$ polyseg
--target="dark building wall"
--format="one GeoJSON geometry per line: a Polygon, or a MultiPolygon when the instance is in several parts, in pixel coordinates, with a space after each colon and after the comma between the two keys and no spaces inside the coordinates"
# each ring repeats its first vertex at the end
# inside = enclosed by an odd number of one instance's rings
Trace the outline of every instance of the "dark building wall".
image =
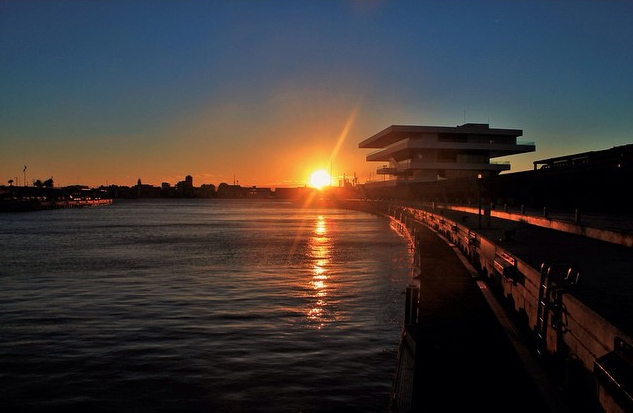
{"type": "Polygon", "coordinates": [[[477,204],[480,192],[483,204],[493,203],[497,206],[541,208],[545,207],[553,209],[570,210],[578,208],[586,212],[628,214],[633,215],[633,208],[627,194],[633,182],[633,171],[630,164],[602,164],[556,169],[540,169],[481,178],[481,182],[475,179],[453,180],[410,184],[406,190],[396,187],[371,190],[366,188],[365,192],[369,198],[387,198],[429,202],[442,202],[456,204],[477,204]]]}

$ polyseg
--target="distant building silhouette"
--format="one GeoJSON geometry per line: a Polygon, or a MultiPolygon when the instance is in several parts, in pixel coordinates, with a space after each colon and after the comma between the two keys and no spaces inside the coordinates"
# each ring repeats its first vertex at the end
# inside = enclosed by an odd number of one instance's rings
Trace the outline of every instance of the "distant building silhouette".
{"type": "Polygon", "coordinates": [[[245,198],[247,189],[243,188],[238,185],[231,185],[224,183],[220,183],[217,189],[217,194],[219,198],[245,198]]]}
{"type": "Polygon", "coordinates": [[[193,177],[191,175],[187,175],[184,180],[177,183],[176,186],[176,191],[180,196],[185,197],[193,197],[194,195],[193,177]]]}

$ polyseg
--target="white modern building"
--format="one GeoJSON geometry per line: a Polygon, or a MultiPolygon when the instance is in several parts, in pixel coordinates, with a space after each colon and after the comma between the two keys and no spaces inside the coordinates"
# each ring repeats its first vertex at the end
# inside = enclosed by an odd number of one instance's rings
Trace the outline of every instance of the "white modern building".
{"type": "Polygon", "coordinates": [[[381,162],[381,166],[377,169],[377,174],[383,175],[383,179],[378,179],[384,184],[408,183],[493,176],[510,169],[510,162],[496,163],[490,161],[495,158],[535,151],[535,143],[517,141],[517,137],[522,136],[522,130],[514,129],[493,129],[486,124],[467,123],[456,127],[393,125],[359,143],[359,148],[374,148],[378,149],[366,155],[366,160],[372,162],[381,162]]]}

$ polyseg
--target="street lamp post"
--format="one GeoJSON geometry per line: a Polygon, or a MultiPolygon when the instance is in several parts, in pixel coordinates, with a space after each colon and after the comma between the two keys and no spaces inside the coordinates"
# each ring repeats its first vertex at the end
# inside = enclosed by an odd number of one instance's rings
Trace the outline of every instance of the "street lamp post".
{"type": "Polygon", "coordinates": [[[482,208],[481,189],[481,185],[482,175],[480,172],[477,176],[478,197],[478,226],[481,230],[482,226],[482,208]]]}

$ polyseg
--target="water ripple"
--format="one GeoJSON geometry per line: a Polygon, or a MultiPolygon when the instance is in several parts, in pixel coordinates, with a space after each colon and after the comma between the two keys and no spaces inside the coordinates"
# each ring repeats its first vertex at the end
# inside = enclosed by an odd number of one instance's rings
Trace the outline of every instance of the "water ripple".
{"type": "Polygon", "coordinates": [[[77,410],[96,412],[322,412],[341,411],[384,412],[387,406],[404,305],[401,293],[409,281],[410,256],[405,240],[390,228],[388,220],[354,211],[330,210],[302,210],[284,202],[223,202],[212,200],[158,200],[145,202],[123,202],[108,207],[82,210],[44,211],[0,217],[0,289],[4,292],[0,305],[0,408],[4,411],[43,412],[77,410]]]}

